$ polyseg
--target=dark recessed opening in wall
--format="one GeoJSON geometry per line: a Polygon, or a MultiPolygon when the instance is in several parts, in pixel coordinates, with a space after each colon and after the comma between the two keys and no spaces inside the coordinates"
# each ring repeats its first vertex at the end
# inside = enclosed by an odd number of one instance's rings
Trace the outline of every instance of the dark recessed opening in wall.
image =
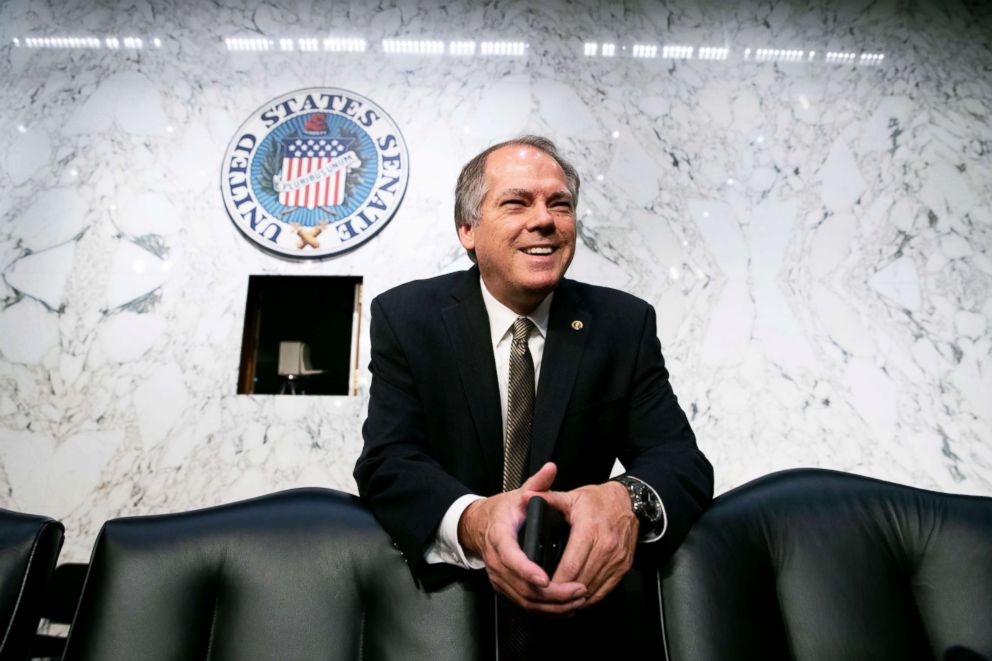
{"type": "Polygon", "coordinates": [[[238,388],[238,394],[278,394],[345,395],[352,394],[356,385],[359,326],[363,277],[349,276],[253,276],[249,279],[238,388]]]}

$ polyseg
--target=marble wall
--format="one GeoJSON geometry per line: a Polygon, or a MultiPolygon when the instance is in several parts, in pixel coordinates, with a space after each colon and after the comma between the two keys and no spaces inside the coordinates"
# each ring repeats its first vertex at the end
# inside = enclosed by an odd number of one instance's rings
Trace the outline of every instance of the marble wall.
{"type": "MultiPolygon", "coordinates": [[[[285,0],[255,3],[12,1],[0,5],[0,472],[0,506],[61,517],[69,528],[64,560],[84,561],[101,522],[113,516],[185,510],[306,484],[350,490],[368,389],[365,375],[355,398],[236,395],[247,280],[250,274],[363,275],[367,299],[398,283],[468,266],[451,224],[453,182],[461,163],[488,144],[526,131],[556,139],[584,175],[578,250],[571,276],[631,291],[657,306],[663,346],[677,392],[714,467],[720,492],[770,471],[795,466],[829,467],[940,490],[992,496],[992,61],[990,13],[978,2],[623,2],[312,2],[285,0]],[[225,212],[218,184],[223,151],[239,125],[263,102],[292,90],[316,85],[351,89],[383,106],[401,127],[410,148],[411,180],[402,208],[386,228],[356,251],[319,261],[294,262],[263,253],[242,237],[225,212]],[[441,54],[388,53],[382,39],[437,40],[441,54]],[[328,52],[324,37],[364,39],[363,52],[328,52]],[[481,42],[525,43],[522,55],[483,55],[481,42]],[[476,41],[475,55],[451,54],[454,40],[476,41]],[[263,40],[270,50],[245,50],[230,39],[263,40]]],[[[360,362],[368,361],[367,313],[360,362]]]]}

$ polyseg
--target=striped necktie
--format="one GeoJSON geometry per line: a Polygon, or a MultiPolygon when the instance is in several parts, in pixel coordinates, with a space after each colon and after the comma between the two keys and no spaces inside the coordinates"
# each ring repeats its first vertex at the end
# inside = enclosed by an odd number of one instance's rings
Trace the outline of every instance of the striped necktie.
{"type": "MultiPolygon", "coordinates": [[[[512,327],[513,338],[511,346],[507,398],[506,432],[504,444],[503,491],[509,491],[520,487],[525,480],[531,441],[531,433],[535,395],[534,382],[534,367],[527,340],[534,324],[527,318],[517,318],[512,327]]],[[[498,658],[502,661],[526,661],[533,657],[534,646],[540,637],[529,617],[518,607],[501,595],[497,596],[497,624],[498,658]]]]}
{"type": "Polygon", "coordinates": [[[534,367],[528,344],[528,337],[534,325],[528,318],[522,317],[515,321],[512,328],[513,338],[511,347],[507,399],[507,415],[502,486],[505,492],[520,487],[525,480],[531,441],[531,434],[535,396],[534,383],[534,367]]]}

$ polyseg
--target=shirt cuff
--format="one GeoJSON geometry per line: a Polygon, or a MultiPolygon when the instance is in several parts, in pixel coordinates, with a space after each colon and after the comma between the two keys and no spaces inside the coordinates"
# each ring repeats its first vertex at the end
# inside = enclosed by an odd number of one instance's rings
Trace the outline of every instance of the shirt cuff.
{"type": "Polygon", "coordinates": [[[640,537],[638,541],[641,543],[652,543],[657,541],[662,538],[667,530],[667,514],[662,500],[656,491],[651,485],[637,477],[628,474],[624,474],[627,478],[635,480],[645,486],[650,493],[650,496],[656,504],[661,515],[660,521],[653,529],[640,532],[640,537]]]}
{"type": "Polygon", "coordinates": [[[434,540],[427,548],[424,554],[425,561],[429,564],[447,563],[467,569],[482,569],[486,566],[480,557],[466,554],[458,540],[458,523],[465,509],[473,502],[484,498],[474,494],[467,494],[456,499],[448,509],[440,522],[434,540]]]}

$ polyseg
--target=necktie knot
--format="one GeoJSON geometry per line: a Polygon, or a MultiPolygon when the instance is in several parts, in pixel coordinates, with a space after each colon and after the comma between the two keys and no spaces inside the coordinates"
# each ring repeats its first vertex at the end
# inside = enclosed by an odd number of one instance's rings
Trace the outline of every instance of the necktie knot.
{"type": "Polygon", "coordinates": [[[514,323],[512,327],[513,338],[513,342],[517,343],[522,341],[526,342],[529,336],[531,330],[534,326],[533,322],[528,318],[524,317],[519,317],[514,323]]]}

